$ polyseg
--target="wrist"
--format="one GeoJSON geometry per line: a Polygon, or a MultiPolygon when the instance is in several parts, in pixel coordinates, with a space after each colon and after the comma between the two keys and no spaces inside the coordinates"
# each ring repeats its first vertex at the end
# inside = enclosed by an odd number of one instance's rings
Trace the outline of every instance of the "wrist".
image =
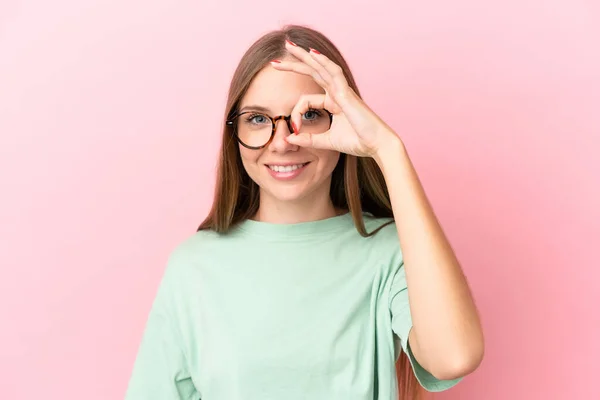
{"type": "Polygon", "coordinates": [[[374,152],[373,158],[382,170],[384,170],[384,165],[389,164],[391,160],[397,161],[405,154],[406,150],[404,144],[395,132],[391,132],[391,131],[382,136],[387,137],[382,142],[375,153],[374,152]]]}

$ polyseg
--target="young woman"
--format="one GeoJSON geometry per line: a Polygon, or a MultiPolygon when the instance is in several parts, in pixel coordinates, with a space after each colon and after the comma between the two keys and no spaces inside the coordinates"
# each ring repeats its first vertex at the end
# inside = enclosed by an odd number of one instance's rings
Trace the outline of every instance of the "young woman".
{"type": "Polygon", "coordinates": [[[436,392],[452,387],[482,362],[484,343],[480,321],[463,272],[429,204],[401,138],[363,102],[346,62],[333,44],[319,32],[300,26],[289,26],[261,37],[244,55],[234,75],[226,109],[216,191],[212,210],[197,232],[173,251],[151,311],[127,392],[126,399],[279,400],[309,399],[344,400],[387,400],[400,399],[417,399],[423,389],[436,392]]]}

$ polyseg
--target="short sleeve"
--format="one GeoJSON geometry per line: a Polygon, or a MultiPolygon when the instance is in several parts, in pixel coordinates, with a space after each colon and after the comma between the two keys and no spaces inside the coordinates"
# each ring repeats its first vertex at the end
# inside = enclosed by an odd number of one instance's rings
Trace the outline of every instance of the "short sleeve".
{"type": "Polygon", "coordinates": [[[169,267],[164,275],[148,317],[126,393],[125,400],[198,400],[200,397],[192,381],[188,368],[185,355],[182,349],[180,337],[174,320],[171,291],[175,289],[171,281],[169,267]]]}
{"type": "Polygon", "coordinates": [[[397,336],[400,342],[401,350],[405,352],[409,359],[416,377],[422,387],[431,392],[438,392],[446,390],[452,387],[463,379],[459,378],[452,380],[439,380],[421,366],[415,358],[410,348],[408,341],[409,334],[412,327],[412,321],[409,304],[409,300],[404,267],[402,264],[397,270],[394,276],[390,290],[390,309],[392,321],[392,329],[397,336]]]}

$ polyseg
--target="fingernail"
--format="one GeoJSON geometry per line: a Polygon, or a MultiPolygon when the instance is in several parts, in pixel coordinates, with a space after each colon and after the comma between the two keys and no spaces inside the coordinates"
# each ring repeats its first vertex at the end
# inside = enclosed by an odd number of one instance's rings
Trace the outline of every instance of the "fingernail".
{"type": "Polygon", "coordinates": [[[281,61],[276,59],[274,60],[269,61],[272,63],[281,63],[281,61]]]}
{"type": "Polygon", "coordinates": [[[316,54],[321,54],[320,52],[315,49],[311,48],[310,47],[310,51],[316,54]]]}
{"type": "Polygon", "coordinates": [[[286,39],[286,40],[289,44],[293,46],[297,46],[295,43],[290,40],[286,39]]]}
{"type": "Polygon", "coordinates": [[[297,135],[298,134],[298,130],[297,127],[293,121],[291,124],[292,125],[293,133],[297,135]]]}

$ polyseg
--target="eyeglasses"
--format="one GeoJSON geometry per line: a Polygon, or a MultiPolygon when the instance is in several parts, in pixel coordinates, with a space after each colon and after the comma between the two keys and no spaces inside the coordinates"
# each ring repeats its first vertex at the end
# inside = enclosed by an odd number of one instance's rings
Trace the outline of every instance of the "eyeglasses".
{"type": "MultiPolygon", "coordinates": [[[[243,112],[235,114],[226,121],[226,125],[233,128],[233,131],[240,144],[249,149],[257,150],[266,147],[273,139],[276,129],[276,124],[280,119],[286,122],[289,132],[294,132],[291,123],[291,116],[282,115],[275,117],[271,117],[263,113],[252,111],[243,112]]],[[[332,113],[324,109],[310,109],[302,115],[302,132],[313,134],[320,134],[325,132],[330,129],[333,117],[332,113]]]]}

